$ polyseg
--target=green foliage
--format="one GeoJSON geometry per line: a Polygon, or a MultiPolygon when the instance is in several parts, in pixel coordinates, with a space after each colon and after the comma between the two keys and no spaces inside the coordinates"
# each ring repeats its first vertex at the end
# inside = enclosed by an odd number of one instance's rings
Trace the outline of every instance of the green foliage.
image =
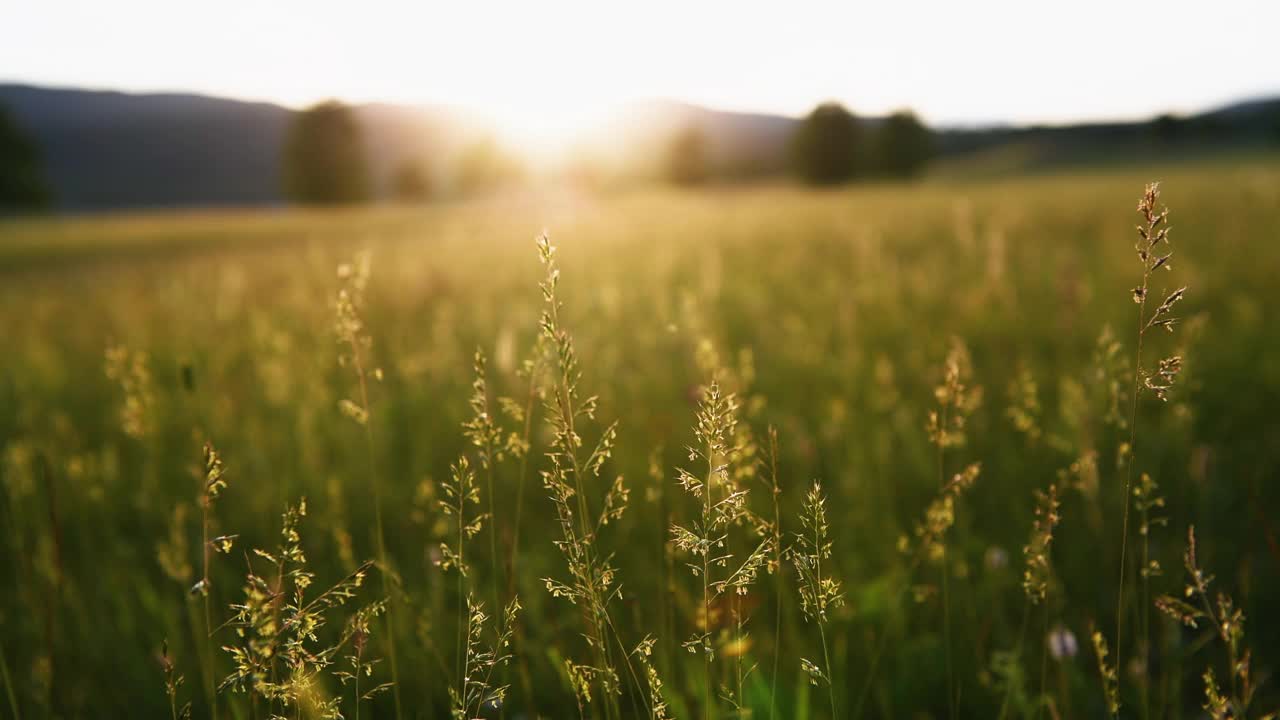
{"type": "Polygon", "coordinates": [[[368,162],[362,134],[358,120],[351,109],[338,101],[326,101],[299,112],[295,115],[286,140],[283,162],[286,194],[293,202],[303,205],[343,205],[367,202],[371,196],[368,162]]]}
{"type": "Polygon", "coordinates": [[[866,169],[869,152],[859,120],[839,103],[825,103],[817,107],[801,121],[794,133],[791,149],[793,168],[805,182],[817,185],[833,185],[849,181],[866,169]]]}
{"type": "Polygon", "coordinates": [[[0,105],[0,215],[15,212],[41,210],[51,204],[52,199],[44,179],[39,149],[35,143],[18,125],[6,108],[0,105]]]}
{"type": "Polygon", "coordinates": [[[916,176],[923,170],[934,152],[931,132],[909,109],[891,113],[876,129],[873,136],[875,147],[875,172],[889,177],[904,178],[916,176]]]}

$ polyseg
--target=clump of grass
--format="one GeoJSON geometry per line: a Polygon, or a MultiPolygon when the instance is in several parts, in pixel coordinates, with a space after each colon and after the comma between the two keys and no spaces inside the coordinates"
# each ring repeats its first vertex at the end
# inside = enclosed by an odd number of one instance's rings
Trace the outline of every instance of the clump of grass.
{"type": "Polygon", "coordinates": [[[1046,597],[1052,572],[1050,560],[1050,551],[1054,535],[1054,529],[1060,521],[1059,509],[1060,505],[1056,484],[1051,483],[1047,492],[1036,490],[1037,502],[1031,538],[1023,550],[1026,567],[1024,571],[1023,588],[1029,601],[1034,604],[1043,603],[1046,597]]]}
{"type": "MultiPolygon", "coordinates": [[[[598,687],[606,716],[617,717],[621,685],[612,658],[614,646],[623,647],[608,611],[608,604],[621,594],[615,567],[597,550],[599,531],[610,522],[618,519],[626,509],[628,496],[621,475],[605,490],[597,511],[593,511],[587,493],[589,484],[599,480],[602,468],[612,454],[617,435],[616,422],[605,427],[591,451],[583,454],[582,424],[595,419],[597,400],[595,396],[581,397],[578,389],[581,377],[578,358],[571,335],[560,322],[562,304],[557,292],[560,275],[555,249],[544,232],[536,242],[545,273],[541,286],[545,307],[540,322],[541,333],[552,359],[547,363],[552,377],[544,412],[552,438],[547,457],[551,467],[542,472],[543,483],[554,506],[561,539],[555,543],[567,562],[568,582],[544,577],[544,584],[553,597],[563,598],[581,609],[584,617],[584,637],[593,660],[587,665],[567,659],[565,665],[582,715],[592,699],[591,687],[598,687]]],[[[631,671],[630,661],[624,649],[622,657],[631,671]]]]}
{"type": "MultiPolygon", "coordinates": [[[[702,652],[704,661],[704,717],[709,718],[714,714],[712,668],[717,653],[712,631],[717,622],[715,601],[731,589],[735,595],[745,594],[769,561],[774,538],[767,533],[740,563],[731,549],[730,530],[748,518],[748,490],[734,482],[730,473],[737,451],[733,443],[738,423],[736,397],[723,391],[716,378],[703,391],[696,417],[695,432],[698,444],[688,448],[689,460],[703,462],[706,468],[697,475],[684,468],[677,468],[677,482],[684,491],[700,503],[699,515],[690,527],[672,523],[672,540],[677,550],[692,555],[695,561],[688,564],[693,575],[701,580],[701,627],[681,646],[692,653],[702,652]]],[[[735,611],[735,645],[744,642],[740,613],[735,611]]],[[[741,701],[741,667],[736,692],[726,696],[736,707],[741,701]]]]}
{"type": "MultiPolygon", "coordinates": [[[[190,720],[193,712],[191,702],[186,702],[179,709],[178,702],[178,691],[185,681],[185,677],[177,672],[175,664],[169,655],[167,638],[162,644],[160,663],[165,677],[165,687],[170,709],[171,720],[190,720]]],[[[14,718],[19,716],[14,708],[14,718]]]]}
{"type": "Polygon", "coordinates": [[[804,532],[796,533],[790,555],[797,572],[802,612],[807,620],[815,622],[818,626],[823,656],[821,665],[807,658],[802,658],[802,667],[814,685],[824,684],[827,688],[833,720],[839,718],[832,681],[832,668],[826,634],[829,612],[844,605],[842,585],[829,568],[824,574],[822,561],[830,559],[832,546],[826,514],[826,499],[819,481],[815,480],[805,498],[801,520],[804,532]]]}
{"type": "MultiPolygon", "coordinates": [[[[1171,270],[1170,261],[1173,255],[1169,238],[1168,209],[1159,205],[1160,189],[1158,183],[1147,184],[1136,208],[1143,221],[1137,226],[1138,239],[1134,247],[1142,268],[1141,283],[1132,290],[1132,299],[1138,305],[1136,341],[1128,442],[1122,449],[1126,462],[1119,577],[1117,593],[1116,628],[1116,665],[1120,666],[1123,640],[1124,590],[1128,573],[1126,560],[1129,531],[1130,499],[1134,494],[1132,487],[1133,467],[1136,461],[1138,405],[1140,396],[1145,389],[1164,402],[1182,367],[1182,356],[1173,355],[1159,361],[1155,367],[1149,369],[1143,365],[1144,342],[1149,331],[1160,327],[1172,333],[1179,320],[1172,312],[1185,295],[1185,286],[1169,292],[1161,303],[1148,315],[1147,306],[1153,274],[1160,269],[1171,270]]],[[[1148,645],[1149,611],[1144,599],[1149,596],[1150,564],[1147,540],[1148,523],[1143,522],[1144,564],[1141,573],[1143,602],[1139,610],[1142,617],[1143,636],[1138,644],[1145,665],[1148,645]]],[[[1142,702],[1144,718],[1149,712],[1147,683],[1143,682],[1142,702]]],[[[1119,707],[1117,703],[1111,712],[1116,716],[1119,707]]]]}
{"type": "Polygon", "coordinates": [[[656,669],[650,659],[657,639],[651,635],[647,635],[632,652],[645,676],[648,685],[649,709],[649,720],[672,720],[666,701],[663,695],[663,683],[656,669]]]}
{"type": "Polygon", "coordinates": [[[490,618],[467,584],[472,570],[467,560],[467,543],[483,530],[486,522],[493,519],[488,513],[467,513],[470,507],[480,507],[481,497],[475,474],[464,455],[452,466],[449,480],[442,483],[443,498],[439,502],[440,511],[454,520],[457,535],[456,544],[440,543],[441,559],[439,565],[443,570],[456,572],[458,577],[459,633],[457,648],[457,684],[450,688],[451,713],[455,719],[462,720],[477,717],[485,706],[499,707],[504,701],[509,686],[492,682],[495,669],[508,665],[511,656],[508,651],[520,608],[518,598],[514,598],[505,608],[501,622],[495,629],[496,641],[488,647],[483,643],[483,635],[490,618]]]}
{"type": "MultiPolygon", "coordinates": [[[[348,623],[338,639],[328,646],[320,643],[321,630],[330,622],[329,612],[345,605],[355,597],[375,563],[367,561],[326,590],[309,598],[308,591],[315,581],[301,543],[300,524],[308,512],[305,497],[298,504],[287,507],[282,520],[280,544],[273,552],[255,548],[253,554],[275,569],[274,579],[268,580],[254,572],[250,559],[242,603],[232,604],[233,618],[227,623],[234,628],[241,643],[223,647],[232,658],[235,668],[218,687],[248,693],[267,702],[268,714],[282,714],[292,708],[299,714],[304,706],[311,715],[328,720],[342,718],[342,695],[331,696],[324,690],[325,674],[331,671],[343,648],[357,639],[366,640],[368,619],[381,613],[386,606],[383,599],[356,614],[357,621],[348,623]]],[[[391,683],[384,683],[356,698],[356,703],[391,688],[391,683]]],[[[364,668],[365,664],[363,646],[357,653],[364,668]]],[[[346,676],[339,671],[336,676],[341,680],[346,676]]]]}
{"type": "MultiPolygon", "coordinates": [[[[1052,575],[1050,551],[1054,536],[1054,530],[1060,521],[1059,509],[1060,503],[1056,484],[1051,483],[1047,491],[1036,490],[1035,517],[1029,542],[1023,547],[1024,565],[1022,585],[1025,598],[1016,649],[1011,656],[1002,655],[999,661],[1007,681],[999,717],[1005,718],[1014,692],[1014,683],[1009,681],[1021,660],[1032,606],[1045,604],[1045,643],[1042,648],[1040,689],[1043,695],[1048,651],[1048,606],[1045,602],[1052,575]]],[[[1043,705],[1043,701],[1037,704],[1037,714],[1043,705]]]]}
{"type": "MultiPolygon", "coordinates": [[[[1245,615],[1235,604],[1231,596],[1220,592],[1212,599],[1208,588],[1215,578],[1199,567],[1194,526],[1189,526],[1187,536],[1187,544],[1183,558],[1188,580],[1183,595],[1194,602],[1198,602],[1198,606],[1167,595],[1156,599],[1156,606],[1169,617],[1192,629],[1198,629],[1200,621],[1209,621],[1214,634],[1226,651],[1229,688],[1226,692],[1220,687],[1212,665],[1207,666],[1202,676],[1205,688],[1205,701],[1203,707],[1214,720],[1246,720],[1258,689],[1251,675],[1250,652],[1245,645],[1245,615]]],[[[1272,712],[1261,716],[1260,720],[1273,720],[1280,714],[1272,712]]]]}
{"type": "Polygon", "coordinates": [[[501,622],[495,629],[496,640],[492,645],[486,646],[483,641],[483,632],[490,619],[484,610],[483,603],[475,600],[473,595],[468,595],[466,602],[467,617],[463,666],[458,688],[450,688],[452,718],[456,720],[468,720],[478,717],[484,707],[501,707],[504,702],[509,686],[494,684],[493,675],[496,668],[507,665],[511,657],[509,649],[520,608],[518,598],[512,600],[504,610],[501,622]]]}
{"type": "Polygon", "coordinates": [[[371,677],[379,659],[368,659],[366,655],[368,648],[372,620],[385,611],[386,601],[378,601],[362,608],[349,619],[343,637],[350,640],[350,650],[345,657],[351,670],[338,670],[333,673],[343,685],[350,683],[353,687],[352,699],[355,720],[359,720],[361,703],[373,699],[376,695],[389,689],[390,683],[377,684],[361,693],[361,679],[371,677]]]}
{"type": "Polygon", "coordinates": [[[465,581],[471,570],[466,557],[467,541],[483,529],[487,514],[477,513],[468,517],[467,507],[480,504],[479,490],[469,460],[463,455],[450,469],[449,479],[440,484],[444,497],[436,502],[443,515],[453,518],[457,541],[452,545],[447,542],[440,542],[440,558],[437,564],[444,572],[456,571],[458,582],[459,628],[459,642],[456,649],[459,677],[463,677],[463,648],[466,632],[467,603],[463,602],[469,597],[465,589],[465,581]]]}

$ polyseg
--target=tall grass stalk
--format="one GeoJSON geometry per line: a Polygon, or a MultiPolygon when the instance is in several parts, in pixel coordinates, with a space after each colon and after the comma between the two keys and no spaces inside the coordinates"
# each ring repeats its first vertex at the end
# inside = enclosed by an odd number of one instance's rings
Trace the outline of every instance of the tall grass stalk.
{"type": "MultiPolygon", "coordinates": [[[[1050,553],[1056,527],[1060,521],[1060,502],[1056,483],[1051,483],[1046,491],[1037,490],[1035,494],[1037,499],[1030,539],[1023,549],[1025,565],[1023,575],[1024,607],[1015,654],[1015,662],[1021,663],[1032,606],[1044,606],[1044,638],[1048,636],[1049,609],[1047,600],[1052,574],[1050,553]]],[[[1047,659],[1047,639],[1042,643],[1040,691],[1043,696],[1047,659]]],[[[1002,720],[1006,717],[1013,684],[1009,683],[1006,688],[999,716],[1002,720]]],[[[1036,708],[1038,713],[1042,703],[1036,708]]]]}
{"type": "MultiPolygon", "coordinates": [[[[628,490],[619,476],[606,492],[597,519],[593,524],[586,492],[586,481],[598,479],[604,463],[611,457],[617,433],[615,423],[606,427],[591,452],[584,458],[579,454],[584,442],[577,427],[580,420],[595,419],[596,397],[580,398],[578,388],[581,374],[572,338],[560,321],[561,302],[557,292],[560,272],[550,240],[545,233],[536,242],[545,273],[541,286],[545,307],[539,326],[549,352],[554,358],[554,376],[546,406],[547,421],[554,439],[546,455],[552,467],[542,472],[545,488],[550,492],[562,538],[556,544],[566,560],[570,577],[569,583],[544,577],[545,588],[555,597],[561,597],[580,607],[584,617],[584,635],[593,658],[592,665],[580,665],[568,659],[566,665],[581,712],[592,698],[592,687],[597,688],[607,717],[619,717],[617,698],[622,689],[612,659],[613,641],[622,646],[607,610],[608,603],[620,594],[616,571],[607,559],[600,559],[596,546],[599,529],[622,516],[628,502],[628,490]]],[[[638,689],[639,685],[626,650],[622,656],[638,689]]]]}
{"type": "MultiPolygon", "coordinates": [[[[1127,578],[1127,550],[1129,531],[1130,504],[1133,497],[1133,468],[1135,464],[1139,397],[1143,389],[1151,390],[1162,401],[1181,368],[1181,357],[1176,355],[1161,361],[1154,372],[1147,372],[1142,365],[1143,349],[1147,331],[1159,327],[1171,332],[1179,319],[1171,315],[1174,306],[1183,299],[1186,287],[1175,290],[1148,316],[1146,310],[1152,274],[1160,268],[1170,270],[1169,260],[1173,257],[1169,239],[1168,209],[1159,207],[1160,188],[1157,182],[1146,186],[1137,208],[1143,222],[1137,226],[1138,239],[1135,248],[1143,270],[1140,284],[1132,290],[1132,298],[1138,306],[1136,340],[1128,443],[1124,448],[1127,458],[1123,502],[1119,576],[1117,593],[1115,667],[1122,667],[1124,598],[1125,582],[1127,578]]],[[[1143,717],[1149,714],[1147,692],[1143,691],[1143,717]]],[[[1117,674],[1116,695],[1120,692],[1120,678],[1117,674]]],[[[1144,606],[1138,610],[1144,616],[1150,611],[1144,606]]],[[[1118,716],[1118,704],[1112,712],[1113,717],[1118,716]]],[[[1145,637],[1140,642],[1144,648],[1149,638],[1145,637]]],[[[1144,586],[1147,573],[1144,567],[1144,586]]],[[[1144,588],[1143,596],[1150,590],[1144,588]]]]}
{"type": "Polygon", "coordinates": [[[492,584],[494,607],[501,607],[500,596],[502,565],[498,552],[497,543],[498,526],[495,511],[495,465],[504,458],[505,453],[502,444],[502,432],[490,407],[486,356],[479,348],[474,355],[472,393],[469,403],[473,417],[463,425],[464,433],[476,450],[480,466],[485,471],[489,526],[490,565],[493,576],[492,584]]]}
{"type": "MultiPolygon", "coordinates": [[[[394,626],[394,595],[391,578],[393,571],[388,560],[382,510],[383,492],[381,479],[376,466],[376,448],[372,427],[365,354],[372,345],[361,315],[370,272],[370,256],[366,251],[357,255],[353,263],[339,265],[338,275],[342,283],[336,302],[336,329],[340,343],[346,346],[346,352],[339,357],[341,365],[351,364],[357,381],[358,403],[345,398],[338,404],[343,413],[363,427],[368,473],[373,496],[377,557],[384,596],[388,603],[384,618],[387,655],[392,677],[392,692],[397,720],[403,717],[394,626]]],[[[381,380],[381,369],[373,368],[372,375],[381,380]]]]}
{"type": "Polygon", "coordinates": [[[774,544],[773,548],[774,556],[772,561],[774,573],[775,607],[773,654],[774,655],[770,686],[770,720],[775,717],[777,688],[778,669],[781,652],[781,628],[783,612],[783,562],[782,531],[780,509],[780,498],[781,492],[778,482],[777,459],[778,445],[776,428],[771,425],[768,429],[769,451],[769,477],[773,514],[771,527],[774,544]]]}
{"type": "MultiPolygon", "coordinates": [[[[442,485],[444,496],[439,502],[440,511],[453,518],[457,528],[457,545],[441,544],[441,569],[455,571],[458,577],[459,633],[457,652],[458,673],[456,686],[450,688],[451,712],[454,718],[464,719],[478,717],[485,705],[501,706],[509,686],[494,683],[493,676],[498,667],[508,665],[511,655],[507,652],[520,608],[518,600],[513,598],[503,613],[502,620],[495,630],[495,641],[487,648],[483,643],[484,630],[489,617],[467,586],[471,571],[466,559],[466,544],[482,531],[487,520],[492,523],[492,517],[486,514],[468,514],[468,508],[481,506],[481,498],[474,471],[465,455],[450,467],[450,479],[442,485]]],[[[482,377],[483,362],[477,359],[477,377],[482,377]]]]}
{"type": "Polygon", "coordinates": [[[797,571],[802,611],[807,619],[815,622],[818,626],[823,658],[823,666],[802,657],[802,667],[808,674],[813,684],[826,684],[832,720],[840,719],[832,681],[833,671],[825,629],[830,612],[844,605],[844,597],[841,583],[829,570],[824,574],[822,560],[831,558],[832,547],[825,507],[826,499],[819,481],[815,480],[805,498],[801,520],[804,532],[797,533],[791,555],[797,571]]]}
{"type": "Polygon", "coordinates": [[[533,357],[526,361],[520,372],[527,380],[527,393],[521,418],[522,428],[519,444],[520,449],[517,479],[517,492],[511,548],[508,564],[511,574],[509,578],[509,592],[514,592],[515,574],[513,569],[519,550],[526,483],[527,485],[528,460],[531,448],[530,444],[535,405],[538,394],[539,377],[542,370],[542,362],[545,351],[542,345],[542,337],[540,334],[533,351],[533,357]]]}
{"type": "MultiPolygon", "coordinates": [[[[1198,607],[1183,600],[1166,595],[1156,601],[1157,607],[1171,618],[1192,629],[1199,629],[1199,623],[1206,621],[1210,624],[1212,632],[1224,647],[1228,659],[1227,672],[1230,684],[1229,693],[1224,693],[1210,663],[1202,674],[1205,696],[1203,707],[1213,720],[1243,720],[1247,718],[1258,688],[1251,670],[1251,653],[1245,644],[1245,615],[1228,593],[1219,591],[1214,599],[1210,598],[1209,587],[1215,576],[1204,571],[1199,564],[1194,526],[1189,526],[1187,534],[1187,546],[1182,560],[1188,577],[1183,595],[1187,598],[1199,603],[1198,607]]],[[[1272,712],[1261,715],[1261,720],[1274,720],[1280,713],[1272,712]]]]}
{"type": "Polygon", "coordinates": [[[213,539],[209,538],[210,517],[214,504],[220,493],[227,485],[223,462],[211,443],[206,442],[203,449],[203,473],[200,479],[199,503],[201,508],[201,557],[202,563],[201,578],[196,585],[197,592],[202,596],[204,627],[203,647],[207,690],[210,706],[210,717],[214,720],[218,717],[217,706],[217,695],[214,664],[212,611],[211,604],[210,556],[214,550],[230,553],[235,536],[224,536],[213,539]]]}
{"type": "MultiPolygon", "coordinates": [[[[688,447],[689,461],[702,461],[706,470],[696,475],[683,467],[677,469],[677,482],[684,491],[699,501],[700,513],[690,526],[675,524],[670,527],[675,548],[694,557],[689,567],[701,584],[701,626],[681,645],[691,653],[702,653],[704,669],[703,717],[708,720],[716,714],[712,668],[717,654],[712,630],[717,620],[713,603],[731,590],[735,596],[745,594],[769,561],[773,538],[766,534],[756,546],[740,563],[736,562],[731,530],[748,519],[748,490],[735,484],[729,470],[740,459],[733,443],[738,424],[738,403],[734,394],[725,392],[714,373],[710,384],[705,387],[695,418],[696,445],[688,447]]],[[[735,641],[742,641],[742,621],[738,603],[731,603],[734,614],[735,641]]],[[[735,704],[741,703],[739,667],[735,667],[735,704]]]]}
{"type": "MultiPolygon", "coordinates": [[[[955,339],[945,361],[943,382],[933,389],[938,409],[930,411],[926,428],[931,442],[935,445],[938,487],[945,488],[947,484],[945,469],[945,448],[962,445],[965,440],[964,431],[967,417],[981,400],[980,390],[968,386],[969,363],[967,351],[959,341],[955,339]]],[[[936,559],[941,563],[944,634],[944,647],[947,681],[947,697],[948,717],[954,720],[957,711],[956,682],[953,662],[950,605],[950,585],[951,565],[945,544],[936,545],[936,559]]]]}

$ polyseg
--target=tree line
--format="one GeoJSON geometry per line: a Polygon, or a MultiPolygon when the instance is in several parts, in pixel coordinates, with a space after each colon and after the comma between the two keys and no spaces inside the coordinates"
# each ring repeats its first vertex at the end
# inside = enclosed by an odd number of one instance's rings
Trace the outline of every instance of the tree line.
{"type": "MultiPolygon", "coordinates": [[[[838,103],[823,103],[797,123],[790,141],[787,169],[800,180],[811,185],[834,185],[870,178],[910,178],[921,174],[934,153],[933,133],[908,109],[874,120],[859,118],[838,103]]],[[[365,202],[371,198],[368,163],[364,158],[358,123],[350,107],[330,100],[298,113],[285,148],[286,189],[291,200],[300,204],[348,204],[365,202]]],[[[524,172],[516,156],[491,139],[474,142],[456,161],[455,190],[463,194],[483,191],[521,180],[524,172]]],[[[714,178],[708,131],[689,124],[670,133],[658,169],[658,178],[676,185],[698,185],[714,178]]],[[[436,189],[426,162],[419,158],[404,161],[392,177],[391,195],[400,201],[422,201],[432,196],[436,189]]]]}
{"type": "MultiPolygon", "coordinates": [[[[795,177],[811,185],[834,185],[870,178],[910,178],[920,174],[934,155],[934,144],[931,132],[910,109],[897,111],[885,118],[873,120],[860,118],[838,103],[828,102],[819,105],[796,125],[789,142],[787,168],[795,177]]],[[[667,181],[684,185],[700,183],[711,178],[707,133],[694,126],[687,126],[674,134],[667,148],[663,175],[667,181]]]]}

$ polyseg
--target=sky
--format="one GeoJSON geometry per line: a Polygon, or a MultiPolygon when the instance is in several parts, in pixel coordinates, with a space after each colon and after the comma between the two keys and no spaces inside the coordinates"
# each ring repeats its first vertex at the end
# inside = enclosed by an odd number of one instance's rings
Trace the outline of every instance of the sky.
{"type": "Polygon", "coordinates": [[[458,106],[533,129],[567,129],[630,100],[671,99],[722,109],[800,115],[822,100],[839,100],[858,113],[875,114],[909,106],[933,124],[1033,123],[1146,117],[1161,112],[1192,112],[1247,97],[1280,93],[1280,0],[1082,0],[1049,2],[1025,0],[787,2],[654,0],[619,3],[602,0],[445,1],[329,0],[3,0],[0,4],[0,81],[136,91],[181,91],[277,102],[296,107],[324,98],[458,106]]]}

